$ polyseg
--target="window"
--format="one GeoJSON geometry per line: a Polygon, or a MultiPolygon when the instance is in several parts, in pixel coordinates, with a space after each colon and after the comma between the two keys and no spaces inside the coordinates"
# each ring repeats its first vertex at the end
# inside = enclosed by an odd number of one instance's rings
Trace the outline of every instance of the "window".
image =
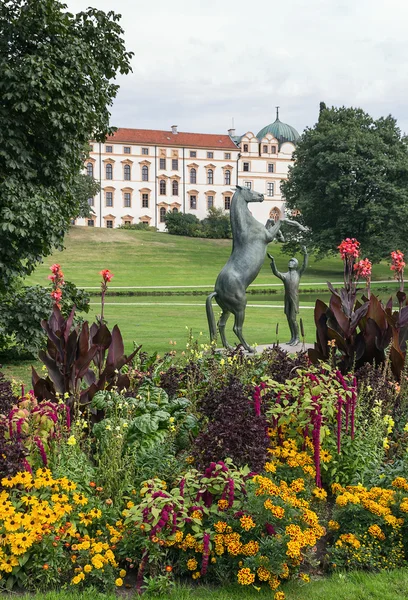
{"type": "Polygon", "coordinates": [[[178,213],[179,212],[177,207],[174,207],[172,210],[173,213],[178,213]]]}
{"type": "Polygon", "coordinates": [[[129,220],[125,220],[124,223],[125,226],[127,226],[131,225],[131,221],[129,220]]]}
{"type": "Polygon", "coordinates": [[[225,185],[231,185],[231,172],[230,170],[226,170],[224,176],[225,181],[225,185]]]}
{"type": "Polygon", "coordinates": [[[107,163],[105,168],[106,174],[106,179],[108,180],[112,180],[113,178],[113,169],[112,164],[107,163]]]}
{"type": "Polygon", "coordinates": [[[190,158],[196,158],[197,156],[197,152],[195,151],[190,151],[190,158]]]}
{"type": "Polygon", "coordinates": [[[274,164],[270,163],[268,165],[268,172],[270,173],[274,173],[274,164]]]}
{"type": "Polygon", "coordinates": [[[88,205],[90,206],[94,206],[94,199],[95,198],[91,197],[89,198],[88,199],[88,205]]]}
{"type": "Polygon", "coordinates": [[[178,159],[172,159],[172,170],[178,170],[178,159]]]}
{"type": "Polygon", "coordinates": [[[131,194],[129,192],[125,192],[123,197],[124,199],[124,207],[131,207],[131,194]]]}
{"type": "Polygon", "coordinates": [[[106,227],[109,228],[113,228],[113,220],[106,220],[106,227]]]}
{"type": "Polygon", "coordinates": [[[267,196],[270,197],[274,196],[274,183],[270,183],[272,182],[268,183],[267,184],[267,196]]]}
{"type": "Polygon", "coordinates": [[[131,180],[131,169],[130,165],[124,165],[124,180],[131,180]]]}
{"type": "Polygon", "coordinates": [[[197,173],[195,168],[192,168],[190,171],[190,183],[196,183],[196,175],[197,173]]]}
{"type": "Polygon", "coordinates": [[[166,158],[160,158],[160,163],[159,167],[161,170],[165,170],[166,168],[166,158]]]}
{"type": "Polygon", "coordinates": [[[177,180],[174,180],[172,183],[172,195],[174,196],[178,196],[179,194],[179,185],[177,180]]]}
{"type": "Polygon", "coordinates": [[[93,165],[90,161],[86,166],[87,174],[89,177],[93,177],[93,165]]]}
{"type": "Polygon", "coordinates": [[[93,152],[94,148],[93,145],[89,145],[89,152],[93,152]]]}
{"type": "Polygon", "coordinates": [[[111,145],[107,145],[106,147],[105,145],[105,152],[108,153],[112,153],[113,151],[113,147],[111,145]]]}
{"type": "Polygon", "coordinates": [[[87,224],[87,226],[92,227],[94,226],[94,220],[92,219],[88,219],[87,224]]]}
{"type": "Polygon", "coordinates": [[[145,164],[142,168],[142,181],[148,181],[149,177],[149,170],[147,166],[145,164]]]}
{"type": "Polygon", "coordinates": [[[271,146],[271,153],[275,154],[276,152],[276,146],[271,146]]]}
{"type": "Polygon", "coordinates": [[[231,201],[231,197],[230,196],[226,196],[224,199],[224,206],[225,210],[230,210],[231,201]]]}
{"type": "Polygon", "coordinates": [[[244,162],[243,165],[243,171],[245,172],[249,172],[250,170],[250,163],[248,162],[244,162]]]}
{"type": "Polygon", "coordinates": [[[191,195],[190,198],[190,209],[197,209],[197,199],[196,195],[191,195]]]}
{"type": "Polygon", "coordinates": [[[231,153],[225,153],[224,155],[224,159],[227,160],[231,160],[231,153]]]}
{"type": "Polygon", "coordinates": [[[244,184],[247,188],[251,190],[252,188],[252,182],[248,181],[245,181],[244,184]]]}
{"type": "Polygon", "coordinates": [[[123,148],[124,154],[131,154],[131,147],[127,146],[126,146],[123,148]]]}
{"type": "Polygon", "coordinates": [[[161,207],[160,210],[160,223],[166,222],[165,221],[166,213],[166,209],[163,207],[161,207]]]}
{"type": "Polygon", "coordinates": [[[164,180],[160,180],[159,193],[161,195],[166,195],[166,181],[164,180]]]}
{"type": "Polygon", "coordinates": [[[148,208],[149,206],[149,194],[147,193],[142,193],[142,208],[148,208]]]}
{"type": "Polygon", "coordinates": [[[214,157],[214,153],[212,152],[207,152],[207,158],[209,159],[213,159],[214,157]]]}
{"type": "Polygon", "coordinates": [[[244,152],[248,152],[248,144],[244,144],[243,146],[243,150],[244,152]]]}
{"type": "Polygon", "coordinates": [[[142,155],[149,155],[149,148],[144,148],[146,147],[142,148],[142,155]]]}
{"type": "Polygon", "coordinates": [[[105,195],[106,203],[106,207],[112,207],[113,205],[113,192],[106,192],[106,197],[105,195]]]}
{"type": "Polygon", "coordinates": [[[214,205],[214,196],[212,195],[208,195],[207,198],[207,208],[209,209],[213,207],[214,205]]]}
{"type": "Polygon", "coordinates": [[[263,153],[268,153],[268,147],[267,145],[263,145],[263,153]]]}
{"type": "Polygon", "coordinates": [[[209,184],[213,184],[214,177],[214,173],[212,169],[208,169],[207,172],[207,183],[209,184]]]}

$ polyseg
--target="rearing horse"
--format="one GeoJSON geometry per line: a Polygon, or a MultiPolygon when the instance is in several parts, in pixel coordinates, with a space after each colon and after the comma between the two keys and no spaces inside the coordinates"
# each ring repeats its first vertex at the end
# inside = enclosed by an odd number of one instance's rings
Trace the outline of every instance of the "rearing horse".
{"type": "MultiPolygon", "coordinates": [[[[226,322],[232,312],[236,320],[232,329],[245,349],[250,352],[254,351],[244,339],[242,331],[247,301],[246,296],[246,289],[259,273],[266,255],[267,245],[274,240],[280,230],[282,219],[275,222],[270,219],[265,226],[255,219],[249,211],[248,202],[263,202],[264,196],[245,187],[236,186],[236,191],[232,199],[230,211],[230,217],[233,240],[232,252],[226,264],[217,277],[214,291],[207,297],[206,308],[211,340],[216,338],[217,328],[211,301],[214,297],[222,312],[218,325],[222,342],[224,347],[231,348],[226,339],[225,332],[226,322]]],[[[302,228],[298,223],[286,220],[289,224],[294,224],[302,228]]]]}

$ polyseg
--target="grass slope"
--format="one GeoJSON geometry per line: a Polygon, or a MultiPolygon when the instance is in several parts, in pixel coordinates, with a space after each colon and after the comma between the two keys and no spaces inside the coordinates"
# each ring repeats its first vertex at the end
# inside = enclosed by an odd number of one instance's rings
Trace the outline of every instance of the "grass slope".
{"type": "MultiPolygon", "coordinates": [[[[73,281],[78,287],[99,286],[100,280],[99,271],[108,267],[115,275],[112,286],[147,286],[212,285],[231,252],[231,240],[213,240],[175,236],[160,233],[114,229],[108,229],[73,227],[66,238],[64,250],[46,258],[29,279],[31,283],[46,284],[49,268],[55,262],[61,263],[67,280],[73,281]]],[[[342,263],[338,257],[330,257],[317,262],[312,256],[302,281],[307,282],[324,282],[328,280],[338,281],[342,280],[342,263]]],[[[269,246],[269,252],[275,256],[279,271],[286,271],[289,257],[281,254],[281,245],[274,243],[269,246]]],[[[268,285],[278,281],[271,273],[267,257],[261,271],[255,283],[268,285]]],[[[374,265],[373,279],[389,279],[391,275],[388,264],[374,265]]]]}

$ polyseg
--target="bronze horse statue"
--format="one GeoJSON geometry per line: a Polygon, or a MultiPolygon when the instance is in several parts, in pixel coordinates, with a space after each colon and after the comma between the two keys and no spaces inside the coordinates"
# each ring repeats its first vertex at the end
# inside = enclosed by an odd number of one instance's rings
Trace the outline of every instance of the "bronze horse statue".
{"type": "Polygon", "coordinates": [[[218,326],[224,348],[231,348],[226,339],[225,331],[226,323],[232,312],[235,318],[233,330],[243,347],[250,352],[254,351],[244,339],[242,330],[245,316],[246,300],[246,289],[258,275],[264,261],[268,244],[274,240],[278,235],[282,236],[280,229],[283,221],[297,226],[301,229],[305,229],[299,223],[285,219],[276,222],[271,219],[268,220],[265,226],[255,219],[249,211],[248,202],[263,202],[264,196],[245,187],[236,186],[236,191],[232,199],[230,211],[230,217],[233,241],[232,252],[227,262],[217,277],[214,290],[206,299],[206,308],[211,340],[215,340],[217,333],[217,327],[212,306],[213,297],[222,310],[218,326]]]}

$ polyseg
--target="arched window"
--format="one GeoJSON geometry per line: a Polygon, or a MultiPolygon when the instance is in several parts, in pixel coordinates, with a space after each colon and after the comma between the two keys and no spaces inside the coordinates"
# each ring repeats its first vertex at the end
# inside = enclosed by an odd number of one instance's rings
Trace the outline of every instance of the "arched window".
{"type": "Polygon", "coordinates": [[[231,172],[230,170],[226,170],[225,173],[225,185],[231,185],[231,172]]]}
{"type": "Polygon", "coordinates": [[[208,169],[207,172],[207,183],[209,184],[213,184],[214,177],[214,173],[212,169],[208,169]]]}
{"type": "Polygon", "coordinates": [[[248,152],[248,144],[244,144],[243,146],[243,150],[244,152],[248,152]]]}
{"type": "Polygon", "coordinates": [[[160,186],[159,191],[160,195],[166,195],[166,181],[164,180],[160,180],[160,186]]]}
{"type": "Polygon", "coordinates": [[[106,163],[106,179],[108,180],[112,180],[113,178],[113,169],[112,164],[108,163],[107,165],[106,163]]]}
{"type": "Polygon", "coordinates": [[[147,166],[145,164],[142,168],[142,181],[148,181],[149,177],[149,171],[147,166]]]}
{"type": "Polygon", "coordinates": [[[131,180],[131,169],[130,165],[124,165],[124,180],[131,180]]]}
{"type": "Polygon", "coordinates": [[[173,213],[178,213],[179,212],[177,208],[178,207],[174,207],[172,210],[173,213]]]}
{"type": "Polygon", "coordinates": [[[196,177],[197,173],[195,168],[192,168],[190,171],[190,183],[196,183],[196,177]]]}
{"type": "Polygon", "coordinates": [[[93,177],[93,164],[90,162],[88,162],[86,167],[87,171],[87,174],[89,177],[93,177]]]}
{"type": "Polygon", "coordinates": [[[276,222],[278,221],[281,215],[281,213],[279,209],[275,207],[270,211],[269,216],[269,217],[275,221],[276,222]]]}
{"type": "Polygon", "coordinates": [[[173,180],[172,185],[172,195],[174,196],[178,196],[179,194],[179,185],[177,180],[173,180]]]}
{"type": "Polygon", "coordinates": [[[276,146],[271,146],[271,153],[275,154],[276,152],[276,146]]]}
{"type": "Polygon", "coordinates": [[[165,222],[166,213],[166,209],[163,207],[161,207],[160,210],[160,221],[161,223],[165,222]]]}

